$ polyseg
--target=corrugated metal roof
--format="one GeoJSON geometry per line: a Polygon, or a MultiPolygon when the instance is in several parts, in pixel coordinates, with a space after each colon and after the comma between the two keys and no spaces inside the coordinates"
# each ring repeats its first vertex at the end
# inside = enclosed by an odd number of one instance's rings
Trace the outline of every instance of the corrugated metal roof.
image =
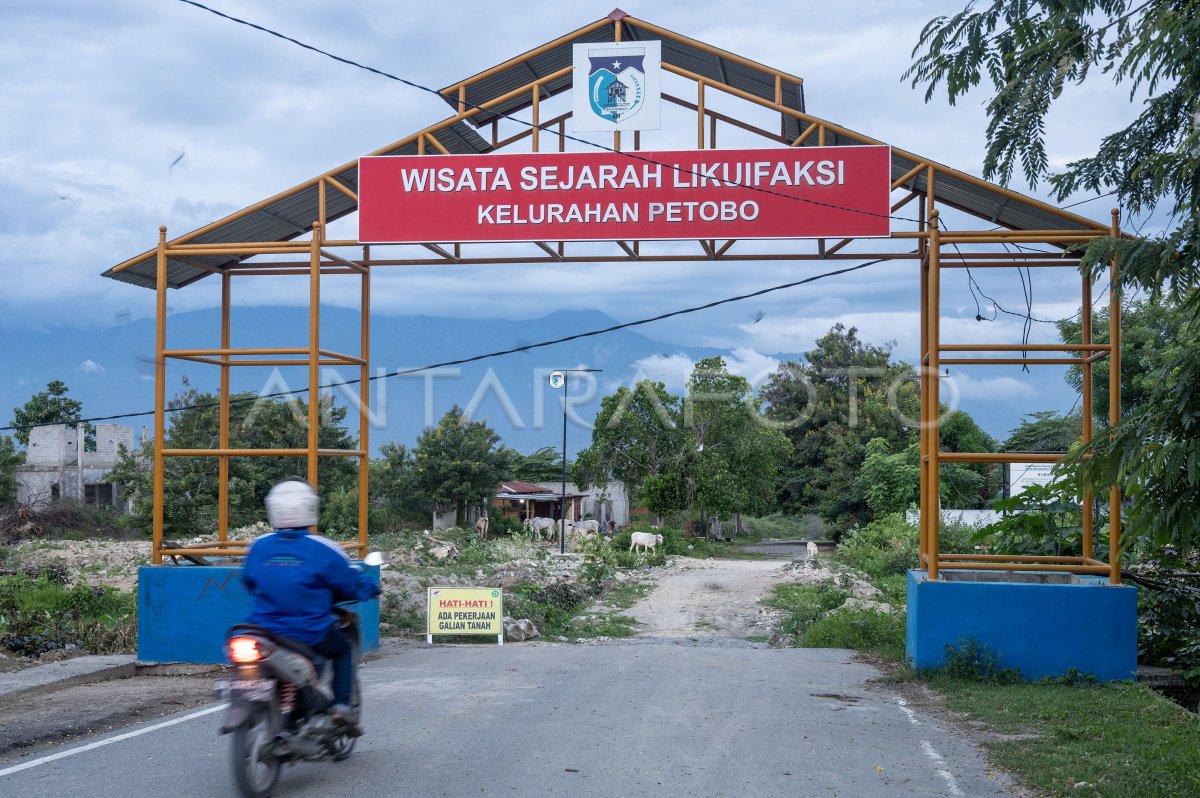
{"type": "Polygon", "coordinates": [[[501,492],[505,492],[515,494],[538,494],[546,492],[545,488],[539,485],[532,483],[514,480],[502,482],[500,486],[501,492]]]}
{"type": "MultiPolygon", "coordinates": [[[[287,241],[310,234],[319,213],[319,191],[315,180],[299,190],[290,190],[246,215],[210,225],[211,229],[189,238],[189,243],[214,243],[287,241]]],[[[202,266],[219,269],[231,263],[237,263],[249,256],[214,255],[183,258],[171,257],[168,261],[168,286],[179,289],[211,273],[202,266]]],[[[460,122],[431,134],[452,154],[476,154],[489,151],[492,145],[466,124],[460,122]]],[[[156,255],[152,249],[122,271],[106,270],[103,276],[149,288],[156,287],[156,255]]],[[[358,205],[337,189],[326,189],[326,215],[330,222],[355,211],[358,205]]],[[[332,173],[332,177],[352,191],[358,191],[357,160],[332,173]]],[[[380,155],[414,155],[418,150],[414,141],[374,153],[380,155]]]]}
{"type": "MultiPolygon", "coordinates": [[[[661,40],[662,62],[682,68],[761,98],[773,101],[775,96],[775,72],[766,67],[756,68],[729,54],[675,34],[667,38],[643,28],[638,20],[625,17],[623,41],[661,40]]],[[[468,106],[481,105],[522,87],[534,81],[573,65],[573,44],[615,42],[614,26],[606,25],[597,29],[582,28],[576,35],[566,37],[553,47],[541,53],[537,47],[511,60],[508,66],[484,78],[470,80],[465,97],[468,106]]],[[[494,106],[495,113],[480,113],[470,120],[478,127],[489,123],[499,115],[516,113],[533,105],[531,94],[522,94],[494,106]]],[[[794,110],[804,111],[804,98],[802,84],[783,81],[783,103],[794,110]]],[[[544,85],[542,100],[571,89],[573,76],[569,73],[544,85]]],[[[441,91],[445,100],[457,112],[458,101],[457,83],[441,91]]]]}
{"type": "MultiPolygon", "coordinates": [[[[1046,206],[1031,199],[939,168],[935,189],[936,201],[1000,225],[1019,230],[1103,229],[1093,222],[1046,206]]],[[[661,39],[663,61],[760,98],[774,101],[776,71],[627,16],[624,20],[625,40],[661,39]]],[[[235,214],[183,239],[191,243],[264,242],[291,240],[308,234],[318,215],[317,178],[301,187],[282,193],[242,216],[235,214]]],[[[480,105],[572,64],[571,45],[581,42],[613,42],[613,25],[595,23],[503,64],[493,75],[469,80],[466,102],[480,105]]],[[[178,288],[205,277],[211,269],[218,269],[251,256],[170,257],[168,264],[168,286],[178,288]]],[[[493,146],[462,120],[431,134],[451,154],[479,154],[491,151],[493,146]]],[[[155,252],[151,250],[132,260],[118,272],[115,267],[104,272],[104,276],[153,289],[156,283],[155,252]]],[[[355,211],[357,203],[333,188],[326,191],[327,218],[332,221],[355,211]]],[[[782,81],[784,105],[805,114],[803,86],[794,78],[782,81]]],[[[896,180],[917,165],[919,157],[892,149],[891,179],[896,180]]],[[[872,139],[826,129],[825,146],[879,143],[872,139]]],[[[330,174],[353,192],[358,190],[357,160],[330,174]]],[[[374,155],[416,155],[415,136],[378,151],[374,155]]],[[[496,112],[515,113],[533,103],[527,92],[496,107],[496,112]]],[[[810,122],[785,116],[784,136],[793,141],[810,122]]],[[[570,89],[570,73],[546,85],[544,97],[570,89]]],[[[905,185],[922,194],[928,190],[926,173],[922,172],[905,185]]],[[[444,90],[447,102],[457,111],[456,84],[444,90]]],[[[489,122],[496,114],[478,114],[470,120],[478,126],[489,122]]],[[[819,140],[816,134],[808,136],[803,146],[815,146],[819,140]]]]}
{"type": "MultiPolygon", "coordinates": [[[[935,200],[939,203],[966,212],[1000,226],[1016,230],[1086,230],[1095,228],[1095,223],[1089,224],[1083,219],[1064,212],[1053,212],[1036,201],[990,185],[983,185],[940,169],[936,175],[934,189],[935,200]]],[[[918,162],[893,148],[891,162],[892,180],[898,179],[917,166],[918,162]]],[[[904,185],[924,195],[929,191],[927,173],[923,170],[915,177],[904,185]]]]}

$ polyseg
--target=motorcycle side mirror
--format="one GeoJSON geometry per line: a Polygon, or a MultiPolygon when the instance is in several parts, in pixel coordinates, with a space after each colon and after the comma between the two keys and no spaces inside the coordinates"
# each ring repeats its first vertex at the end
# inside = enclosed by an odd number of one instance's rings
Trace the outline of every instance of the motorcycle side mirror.
{"type": "Polygon", "coordinates": [[[381,566],[384,562],[383,555],[378,550],[367,554],[363,561],[364,564],[368,566],[381,566]]]}

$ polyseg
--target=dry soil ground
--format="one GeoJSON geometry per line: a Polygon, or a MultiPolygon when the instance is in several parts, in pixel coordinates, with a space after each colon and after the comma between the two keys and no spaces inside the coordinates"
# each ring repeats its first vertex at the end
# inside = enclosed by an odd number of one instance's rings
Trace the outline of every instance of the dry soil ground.
{"type": "Polygon", "coordinates": [[[759,600],[768,595],[773,585],[794,579],[785,569],[791,562],[786,560],[691,560],[673,557],[670,568],[659,571],[654,590],[626,613],[639,622],[638,635],[644,637],[727,637],[744,638],[757,635],[769,635],[779,621],[780,612],[758,605],[759,600]]]}

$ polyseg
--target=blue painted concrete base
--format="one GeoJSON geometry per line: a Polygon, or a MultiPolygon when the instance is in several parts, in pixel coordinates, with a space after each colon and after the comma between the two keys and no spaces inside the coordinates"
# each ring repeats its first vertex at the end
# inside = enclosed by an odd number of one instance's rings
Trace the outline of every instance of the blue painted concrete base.
{"type": "MultiPolygon", "coordinates": [[[[138,660],[151,662],[226,663],[224,646],[228,629],[244,620],[251,608],[251,599],[242,581],[240,566],[140,567],[138,582],[138,660]]],[[[379,648],[379,601],[361,602],[354,608],[362,623],[363,651],[379,648]]],[[[373,567],[366,570],[378,582],[380,569],[373,567]]]]}
{"type": "MultiPolygon", "coordinates": [[[[906,648],[909,661],[915,668],[932,669],[944,666],[947,644],[956,648],[971,639],[986,646],[999,657],[1001,668],[1018,668],[1026,679],[1062,676],[1072,669],[1104,681],[1136,679],[1137,663],[1137,591],[1129,585],[1111,586],[1106,578],[1080,577],[1070,583],[1048,584],[998,581],[928,581],[926,571],[908,571],[906,648]]],[[[990,579],[984,572],[969,572],[982,580],[990,579]]]]}

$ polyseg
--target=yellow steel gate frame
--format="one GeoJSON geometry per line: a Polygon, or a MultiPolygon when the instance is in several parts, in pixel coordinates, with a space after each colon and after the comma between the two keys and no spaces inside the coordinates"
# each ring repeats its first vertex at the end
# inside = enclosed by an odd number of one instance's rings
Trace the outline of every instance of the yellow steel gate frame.
{"type": "MultiPolygon", "coordinates": [[[[308,479],[315,484],[320,457],[353,457],[359,460],[359,524],[357,542],[342,544],[361,557],[367,546],[368,421],[370,274],[373,267],[398,265],[621,262],[816,260],[917,260],[920,264],[921,323],[920,564],[933,580],[945,569],[1048,570],[1107,575],[1112,583],[1119,584],[1120,492],[1110,489],[1110,547],[1108,563],[1092,557],[1093,497],[1083,497],[1083,551],[1080,556],[1018,556],[942,553],[939,546],[939,467],[941,463],[1057,462],[1058,454],[956,453],[940,451],[939,369],[946,365],[1019,364],[1079,364],[1083,373],[1083,441],[1092,440],[1092,371],[1095,360],[1110,356],[1110,422],[1119,420],[1120,304],[1115,261],[1110,268],[1110,344],[1094,342],[1091,315],[1093,281],[1084,276],[1081,284],[1082,341],[1079,345],[942,343],[940,325],[940,287],[943,268],[1047,267],[1078,268],[1078,258],[1008,250],[1008,245],[1038,243],[1070,247],[1102,235],[1120,235],[1116,209],[1110,228],[895,147],[892,154],[916,165],[891,181],[892,191],[908,191],[892,204],[891,213],[920,198],[916,230],[892,232],[891,239],[915,239],[916,252],[841,252],[856,239],[817,240],[816,253],[731,252],[738,240],[699,240],[700,255],[645,252],[640,241],[614,241],[619,252],[602,255],[568,253],[565,242],[532,241],[543,253],[533,257],[467,257],[461,244],[422,244],[435,258],[372,258],[370,248],[353,240],[327,240],[327,194],[331,189],[357,203],[357,194],[336,177],[357,166],[353,161],[170,242],[161,227],[157,250],[125,261],[106,273],[112,277],[155,256],[157,288],[153,562],[172,555],[241,555],[248,542],[228,539],[228,468],[230,456],[298,456],[306,458],[308,479]],[[230,369],[236,366],[307,366],[309,394],[307,448],[250,450],[229,448],[230,369]],[[309,279],[309,338],[305,348],[233,348],[230,343],[230,314],[233,278],[252,275],[307,275],[309,279]],[[163,467],[165,458],[184,456],[219,458],[219,516],[216,542],[170,548],[163,546],[163,467]],[[166,358],[210,364],[220,367],[220,441],[216,449],[165,449],[166,358]],[[219,275],[222,282],[221,347],[214,349],[172,350],[166,345],[166,293],[170,260],[219,275]],[[944,231],[939,224],[938,179],[981,189],[1003,202],[1016,202],[1063,220],[1068,229],[944,231]],[[310,240],[199,243],[196,239],[315,186],[318,202],[310,240]],[[359,442],[355,450],[319,449],[319,366],[360,366],[359,442]],[[361,349],[356,356],[320,348],[320,292],[322,275],[357,275],[361,282],[361,349]],[[195,258],[217,254],[238,258],[218,269],[195,258]],[[968,358],[971,353],[1043,352],[1051,355],[968,358]],[[960,252],[959,245],[1000,245],[1000,250],[960,252]],[[347,248],[361,249],[360,260],[334,253],[347,248]],[[283,260],[241,262],[250,256],[281,256],[283,260]]],[[[386,155],[414,144],[417,155],[451,154],[437,135],[507,103],[527,97],[530,125],[505,139],[499,136],[500,116],[492,115],[489,153],[528,138],[533,152],[541,151],[544,134],[556,138],[558,152],[566,151],[568,113],[542,120],[540,102],[572,72],[569,64],[480,103],[467,102],[472,87],[515,66],[612,27],[612,41],[621,41],[627,27],[638,38],[657,38],[765,76],[774,83],[774,98],[767,98],[664,60],[663,70],[695,82],[695,101],[664,93],[663,100],[696,112],[696,148],[716,148],[719,122],[788,146],[825,145],[828,138],[858,144],[884,143],[787,105],[783,93],[801,91],[802,79],[615,11],[609,16],[441,91],[458,108],[455,115],[371,154],[386,155]],[[705,106],[710,89],[780,114],[781,132],[777,134],[705,106]],[[794,138],[785,135],[789,119],[802,129],[794,138]]],[[[613,149],[622,148],[621,132],[614,132],[613,149]]],[[[633,150],[641,148],[640,133],[633,133],[633,150]]]]}

